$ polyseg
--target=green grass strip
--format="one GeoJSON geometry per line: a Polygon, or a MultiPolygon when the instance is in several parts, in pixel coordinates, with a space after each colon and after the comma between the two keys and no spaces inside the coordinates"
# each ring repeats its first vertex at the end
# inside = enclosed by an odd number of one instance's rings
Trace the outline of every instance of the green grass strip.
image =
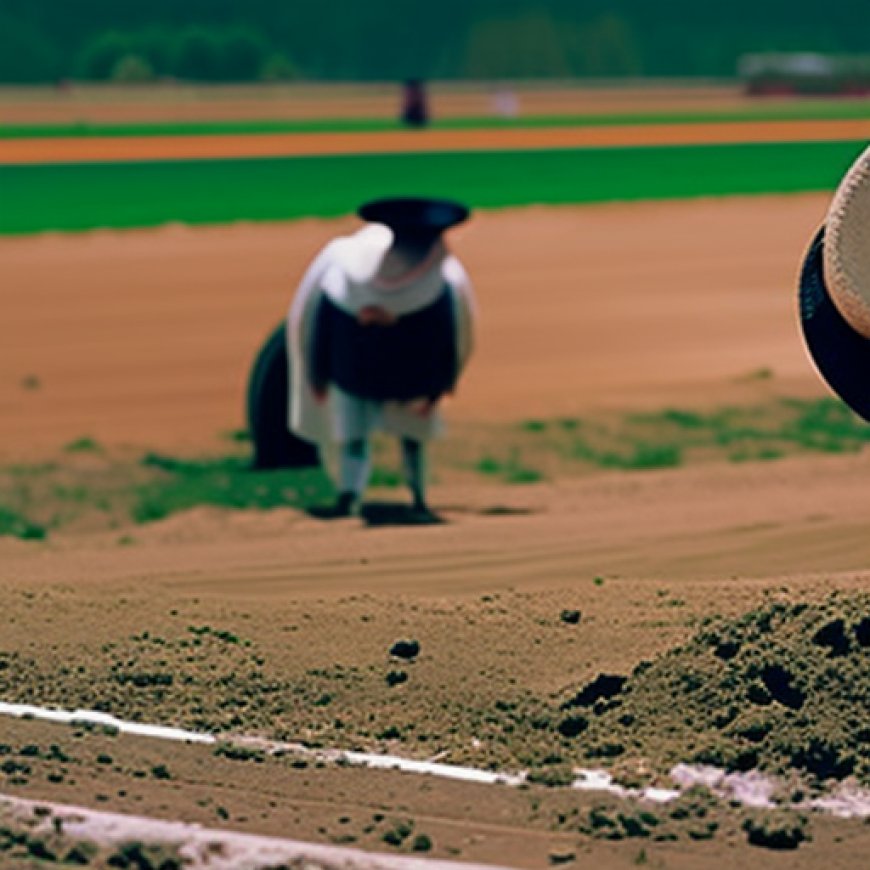
{"type": "Polygon", "coordinates": [[[541,204],[567,204],[832,190],[865,143],[822,142],[555,150],[527,152],[437,153],[129,163],[0,166],[0,234],[21,234],[49,230],[84,230],[94,228],[151,226],[172,221],[200,224],[339,216],[350,213],[360,203],[372,197],[390,195],[434,195],[460,198],[476,208],[497,208],[541,204]]]}
{"type": "MultiPolygon", "coordinates": [[[[762,103],[755,107],[738,110],[714,110],[708,111],[539,115],[510,118],[487,116],[435,118],[431,127],[438,129],[487,129],[608,126],[616,125],[691,124],[701,123],[756,122],[783,120],[870,120],[870,102],[819,102],[769,105],[762,103]]],[[[79,137],[131,137],[181,135],[380,132],[403,129],[395,118],[332,118],[327,119],[219,121],[116,124],[79,123],[58,125],[52,124],[0,125],[0,139],[79,137]]]]}
{"type": "Polygon", "coordinates": [[[302,509],[330,501],[334,496],[333,489],[322,468],[297,470],[287,469],[276,471],[252,471],[247,457],[225,457],[205,459],[178,459],[158,454],[149,454],[142,459],[142,465],[161,473],[149,482],[137,487],[131,512],[133,520],[138,523],[151,522],[200,505],[209,505],[234,509],[267,509],[290,506],[302,509]]]}

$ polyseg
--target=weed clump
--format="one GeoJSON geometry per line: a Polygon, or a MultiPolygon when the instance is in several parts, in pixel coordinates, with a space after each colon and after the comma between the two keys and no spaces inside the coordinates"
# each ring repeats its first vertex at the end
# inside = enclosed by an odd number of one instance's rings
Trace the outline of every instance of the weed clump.
{"type": "Polygon", "coordinates": [[[32,521],[19,512],[0,506],[0,536],[10,536],[25,540],[43,540],[47,535],[46,527],[32,521]]]}
{"type": "Polygon", "coordinates": [[[762,813],[750,816],[745,819],[742,826],[747,835],[747,842],[752,845],[775,850],[796,850],[802,842],[808,838],[806,816],[791,812],[780,811],[762,813]]]}

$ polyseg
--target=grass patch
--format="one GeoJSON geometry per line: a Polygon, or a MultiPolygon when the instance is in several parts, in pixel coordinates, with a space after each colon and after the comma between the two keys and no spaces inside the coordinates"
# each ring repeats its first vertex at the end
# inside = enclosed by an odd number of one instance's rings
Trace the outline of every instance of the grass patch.
{"type": "Polygon", "coordinates": [[[157,454],[140,455],[100,447],[99,462],[81,463],[78,452],[64,448],[55,462],[0,467],[0,534],[28,538],[43,538],[48,531],[117,531],[116,544],[127,547],[136,541],[127,533],[132,524],[150,522],[202,504],[239,509],[287,506],[305,508],[316,502],[331,500],[334,494],[325,473],[318,469],[252,472],[248,453],[205,458],[181,458],[157,454]]]}
{"type": "Polygon", "coordinates": [[[726,407],[708,411],[668,408],[652,413],[630,414],[607,420],[567,421],[534,421],[533,427],[526,423],[520,426],[520,435],[529,441],[523,449],[535,451],[535,456],[546,453],[601,468],[631,470],[677,467],[689,461],[716,459],[734,462],[769,461],[800,452],[843,453],[857,452],[870,441],[870,427],[838,399],[824,398],[815,400],[793,399],[777,400],[762,406],[726,407]]]}
{"type": "Polygon", "coordinates": [[[701,447],[706,446],[728,448],[728,456],[736,461],[751,459],[770,460],[795,451],[841,453],[858,451],[870,440],[870,427],[838,399],[824,398],[815,400],[785,399],[764,408],[727,407],[707,413],[669,409],[656,414],[634,415],[628,418],[631,424],[655,428],[675,427],[682,431],[687,446],[701,447]]]}
{"type": "Polygon", "coordinates": [[[632,413],[607,412],[584,418],[526,419],[507,429],[495,427],[468,432],[450,447],[449,457],[454,467],[463,465],[478,474],[508,482],[529,482],[585,474],[600,470],[634,472],[657,469],[670,469],[707,462],[768,462],[799,454],[814,453],[846,454],[860,451],[870,440],[870,427],[837,398],[812,399],[773,398],[761,404],[707,409],[668,407],[654,412],[632,413]]]}
{"type": "Polygon", "coordinates": [[[378,465],[375,465],[372,469],[369,482],[369,485],[376,488],[396,488],[401,486],[404,482],[404,478],[401,472],[394,469],[378,465]]]}
{"type": "Polygon", "coordinates": [[[870,440],[870,428],[842,402],[833,398],[814,402],[797,400],[787,400],[785,405],[796,414],[784,429],[783,435],[796,444],[807,450],[836,453],[857,451],[870,440]]]}
{"type": "Polygon", "coordinates": [[[102,448],[95,439],[86,436],[74,440],[65,445],[63,449],[68,453],[89,453],[100,452],[102,448]]]}
{"type": "Polygon", "coordinates": [[[639,416],[634,419],[639,420],[650,420],[654,421],[658,419],[665,423],[671,423],[680,429],[701,429],[705,424],[705,419],[703,415],[694,411],[679,409],[666,409],[659,414],[647,417],[639,416]]]}
{"type": "Polygon", "coordinates": [[[249,444],[252,440],[251,434],[248,429],[244,428],[222,432],[222,437],[227,441],[238,444],[249,444]]]}
{"type": "Polygon", "coordinates": [[[162,472],[136,489],[131,515],[135,522],[144,523],[165,518],[171,514],[198,506],[207,505],[236,509],[266,509],[280,507],[306,508],[333,497],[332,487],[323,471],[318,469],[267,471],[251,471],[248,460],[238,457],[228,457],[200,460],[179,459],[158,454],[148,454],[141,460],[144,467],[162,472]]]}
{"type": "Polygon", "coordinates": [[[47,535],[47,529],[43,526],[30,520],[21,514],[13,510],[0,506],[0,536],[10,536],[25,540],[43,540],[47,535]]]}
{"type": "Polygon", "coordinates": [[[643,441],[630,444],[624,450],[596,450],[583,440],[577,440],[574,446],[574,456],[603,468],[627,470],[639,470],[661,468],[672,468],[681,465],[683,461],[683,452],[681,447],[674,443],[666,442],[656,443],[643,441]]]}
{"type": "Polygon", "coordinates": [[[462,199],[475,208],[498,208],[540,204],[567,204],[833,190],[863,145],[862,141],[573,149],[542,151],[445,152],[413,154],[314,156],[292,158],[0,166],[4,206],[0,213],[0,234],[149,226],[175,221],[200,224],[245,220],[280,220],[347,215],[358,202],[386,194],[438,195],[462,199]]]}
{"type": "MultiPolygon", "coordinates": [[[[847,454],[861,451],[870,440],[870,427],[837,399],[785,399],[753,405],[706,409],[668,407],[654,413],[602,414],[587,418],[536,419],[509,426],[468,427],[463,434],[434,448],[433,466],[443,480],[481,475],[501,483],[515,485],[596,473],[600,470],[632,472],[712,462],[766,462],[801,454],[847,454]]],[[[188,458],[152,453],[145,456],[103,447],[86,462],[68,444],[52,462],[0,467],[0,535],[37,541],[56,531],[113,531],[117,546],[135,545],[131,525],[157,520],[202,505],[241,510],[291,507],[302,509],[332,501],[335,491],[322,469],[250,471],[247,447],[240,445],[238,453],[206,458],[188,458]]],[[[403,476],[382,459],[375,463],[372,487],[400,486],[403,476]]]]}
{"type": "Polygon", "coordinates": [[[520,425],[521,431],[532,433],[537,433],[546,431],[548,427],[548,423],[543,420],[534,419],[534,420],[523,421],[520,425]]]}
{"type": "Polygon", "coordinates": [[[514,484],[525,484],[538,482],[542,480],[544,476],[541,472],[523,463],[517,450],[512,450],[506,459],[500,459],[492,455],[487,454],[480,458],[475,465],[475,470],[484,475],[496,477],[505,483],[514,484]]]}

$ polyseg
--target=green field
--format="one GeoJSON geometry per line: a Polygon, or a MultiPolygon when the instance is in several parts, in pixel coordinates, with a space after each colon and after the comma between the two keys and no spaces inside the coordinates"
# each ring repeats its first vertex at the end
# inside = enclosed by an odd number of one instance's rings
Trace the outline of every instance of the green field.
{"type": "MultiPolygon", "coordinates": [[[[581,127],[621,125],[683,124],[727,122],[793,120],[870,120],[870,101],[853,102],[811,101],[805,103],[766,105],[736,111],[716,110],[712,111],[546,115],[506,118],[490,116],[435,118],[431,127],[442,129],[491,129],[514,128],[581,127]]],[[[74,137],[187,135],[351,132],[379,132],[400,129],[398,121],[392,118],[333,118],[301,120],[274,120],[113,124],[95,124],[91,123],[61,124],[0,125],[0,139],[74,137]]]]}
{"type": "Polygon", "coordinates": [[[125,163],[0,166],[0,234],[23,234],[49,230],[86,230],[91,228],[153,226],[168,222],[199,224],[326,217],[348,214],[365,199],[388,195],[431,195],[456,197],[476,208],[498,208],[540,204],[564,204],[833,190],[865,143],[835,142],[579,149],[525,152],[440,153],[125,163]]]}

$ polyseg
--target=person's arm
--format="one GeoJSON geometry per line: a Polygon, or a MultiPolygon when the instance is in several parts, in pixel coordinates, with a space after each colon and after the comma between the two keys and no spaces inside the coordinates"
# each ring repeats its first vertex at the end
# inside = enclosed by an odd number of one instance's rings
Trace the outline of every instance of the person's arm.
{"type": "Polygon", "coordinates": [[[308,268],[299,284],[288,312],[287,323],[288,357],[290,361],[294,395],[299,390],[309,390],[320,401],[325,393],[325,385],[316,380],[318,375],[312,367],[312,348],[317,331],[317,319],[323,295],[322,284],[326,274],[334,262],[338,242],[333,241],[322,250],[308,268]]]}
{"type": "Polygon", "coordinates": [[[456,360],[456,380],[457,382],[474,350],[477,316],[477,307],[472,284],[466,271],[455,257],[450,257],[445,263],[444,272],[452,297],[454,316],[456,360]]]}

